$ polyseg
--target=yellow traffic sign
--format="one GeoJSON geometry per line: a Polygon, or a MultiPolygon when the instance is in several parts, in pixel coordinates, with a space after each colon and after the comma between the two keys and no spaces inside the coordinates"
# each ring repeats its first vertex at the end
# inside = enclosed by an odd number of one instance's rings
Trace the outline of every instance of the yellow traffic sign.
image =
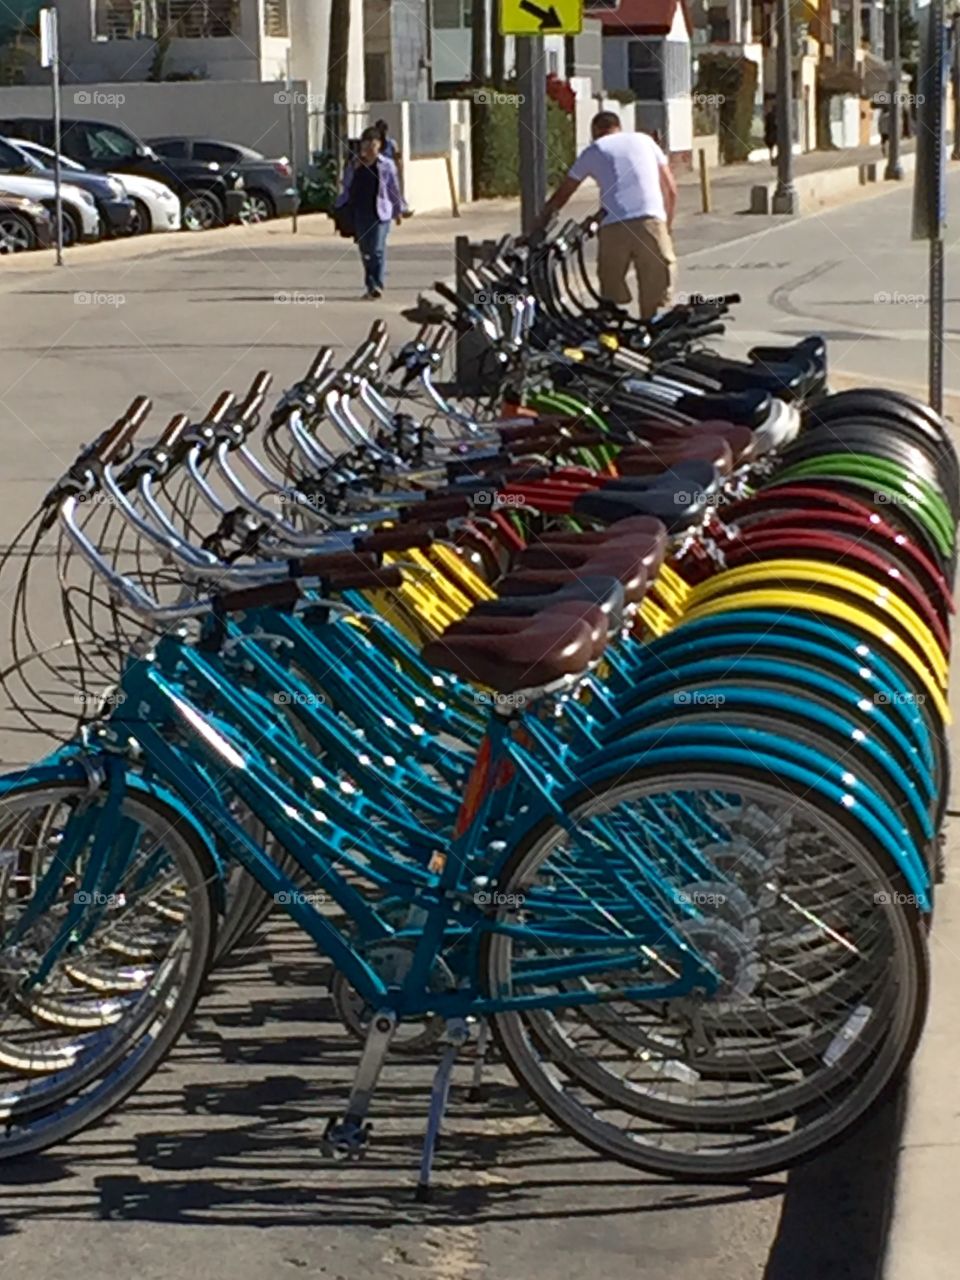
{"type": "Polygon", "coordinates": [[[583,0],[500,0],[500,32],[504,35],[526,36],[551,34],[558,35],[572,35],[581,33],[583,16],[583,0]]]}

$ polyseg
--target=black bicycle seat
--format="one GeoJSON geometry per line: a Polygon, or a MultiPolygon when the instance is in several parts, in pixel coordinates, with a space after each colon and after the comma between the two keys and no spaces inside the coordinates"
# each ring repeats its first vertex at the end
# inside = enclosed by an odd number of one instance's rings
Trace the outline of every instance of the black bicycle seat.
{"type": "Polygon", "coordinates": [[[771,395],[761,388],[713,395],[684,395],[672,406],[676,410],[698,421],[720,419],[754,428],[761,426],[768,416],[772,406],[771,395]]]}
{"type": "Polygon", "coordinates": [[[710,463],[691,460],[655,476],[645,477],[619,477],[581,495],[575,500],[572,510],[575,515],[589,516],[610,523],[629,517],[643,515],[653,516],[662,521],[670,532],[678,532],[696,522],[719,495],[719,473],[710,463]]]}

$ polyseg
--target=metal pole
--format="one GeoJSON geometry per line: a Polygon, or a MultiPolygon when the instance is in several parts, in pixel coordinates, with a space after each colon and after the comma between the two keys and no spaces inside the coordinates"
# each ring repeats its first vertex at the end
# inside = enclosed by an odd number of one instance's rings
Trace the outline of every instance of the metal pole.
{"type": "Polygon", "coordinates": [[[797,214],[797,195],[793,180],[793,97],[792,74],[792,37],[790,15],[790,0],[777,0],[776,20],[777,50],[777,183],[772,202],[772,211],[776,214],[797,214]]]}
{"type": "Polygon", "coordinates": [[[296,132],[295,109],[291,63],[291,50],[288,45],[286,56],[287,121],[288,127],[288,143],[289,159],[292,172],[293,184],[298,193],[292,216],[291,229],[293,234],[298,233],[298,219],[299,197],[298,168],[296,145],[296,132]]]}
{"type": "Polygon", "coordinates": [[[933,0],[930,16],[932,24],[932,66],[929,77],[932,100],[931,123],[936,156],[935,206],[930,241],[929,276],[929,403],[936,412],[942,412],[944,375],[943,366],[945,286],[943,229],[946,217],[945,132],[944,108],[945,38],[945,0],[933,0]]]}
{"type": "Polygon", "coordinates": [[[890,101],[888,156],[884,177],[888,180],[902,180],[903,172],[900,157],[900,143],[902,128],[900,95],[901,97],[901,69],[899,0],[891,0],[890,16],[890,76],[888,97],[890,101]]]}
{"type": "Polygon", "coordinates": [[[953,104],[953,138],[951,158],[955,160],[960,160],[960,14],[954,14],[952,22],[952,46],[951,73],[953,104]]]}
{"type": "Polygon", "coordinates": [[[547,109],[543,41],[543,36],[516,37],[517,78],[520,101],[518,114],[521,203],[521,226],[524,234],[529,233],[547,198],[547,109]]]}
{"type": "Polygon", "coordinates": [[[55,263],[59,266],[63,266],[63,218],[61,164],[60,159],[61,135],[61,104],[58,14],[55,5],[49,5],[50,62],[52,79],[54,174],[55,197],[56,249],[55,263]]]}

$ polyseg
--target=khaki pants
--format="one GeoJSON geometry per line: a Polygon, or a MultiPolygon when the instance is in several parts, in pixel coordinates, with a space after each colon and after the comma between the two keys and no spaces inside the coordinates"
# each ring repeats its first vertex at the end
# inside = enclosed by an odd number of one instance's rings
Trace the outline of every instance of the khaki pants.
{"type": "Polygon", "coordinates": [[[649,318],[670,302],[675,282],[676,258],[669,230],[663,221],[650,217],[602,225],[599,230],[598,267],[600,290],[604,298],[621,305],[631,302],[631,293],[626,281],[628,269],[632,265],[637,278],[640,318],[649,318]]]}

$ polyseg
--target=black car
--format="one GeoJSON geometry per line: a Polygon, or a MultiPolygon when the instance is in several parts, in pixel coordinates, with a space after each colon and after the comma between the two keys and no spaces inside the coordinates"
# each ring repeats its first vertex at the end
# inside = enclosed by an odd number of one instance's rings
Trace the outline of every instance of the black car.
{"type": "MultiPolygon", "coordinates": [[[[64,119],[61,128],[61,153],[81,163],[86,169],[102,172],[130,172],[157,179],[172,188],[180,198],[183,214],[183,225],[190,230],[199,230],[239,219],[245,210],[244,179],[237,170],[197,159],[162,158],[126,128],[118,124],[89,120],[64,119]]],[[[0,133],[54,147],[53,124],[51,118],[17,116],[0,120],[0,133]]]]}
{"type": "Polygon", "coordinates": [[[173,162],[191,161],[215,165],[222,170],[239,172],[243,176],[246,195],[245,220],[256,222],[278,216],[289,216],[297,209],[298,195],[292,166],[286,157],[268,158],[255,150],[241,145],[208,138],[162,137],[149,139],[150,147],[162,157],[173,162]]]}
{"type": "MultiPolygon", "coordinates": [[[[96,202],[104,235],[110,237],[129,234],[135,214],[135,205],[116,178],[98,174],[76,173],[63,174],[63,180],[89,192],[96,202]]],[[[0,173],[53,179],[54,171],[20,148],[10,139],[0,138],[0,173]]]]}

